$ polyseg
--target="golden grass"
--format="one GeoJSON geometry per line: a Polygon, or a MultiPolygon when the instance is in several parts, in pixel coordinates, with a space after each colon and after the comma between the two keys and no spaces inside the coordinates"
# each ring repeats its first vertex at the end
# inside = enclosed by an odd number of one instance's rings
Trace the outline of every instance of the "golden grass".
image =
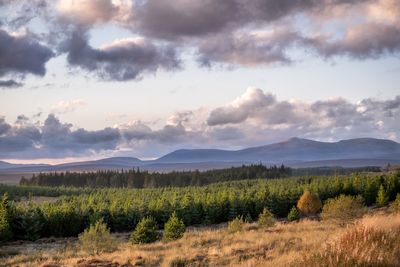
{"type": "MultiPolygon", "coordinates": [[[[9,266],[44,266],[48,264],[57,264],[57,266],[77,266],[77,261],[96,259],[121,264],[132,264],[127,266],[272,266],[276,267],[296,265],[305,266],[317,266],[315,260],[310,255],[323,254],[329,246],[339,245],[355,254],[366,246],[366,242],[372,242],[375,248],[381,245],[376,238],[370,239],[366,238],[361,229],[375,229],[380,233],[397,233],[395,229],[400,229],[400,215],[377,214],[379,215],[368,216],[356,222],[354,226],[343,227],[336,223],[329,221],[323,221],[303,220],[299,222],[290,223],[278,222],[273,228],[260,228],[255,224],[245,224],[243,232],[229,233],[226,228],[214,229],[190,229],[182,239],[166,243],[161,241],[146,245],[132,245],[126,240],[121,241],[117,251],[94,257],[85,254],[76,246],[70,246],[57,252],[48,253],[44,251],[38,255],[13,256],[2,262],[9,266]],[[364,242],[359,239],[361,235],[365,238],[364,242]],[[315,261],[310,261],[311,257],[315,261]]],[[[375,249],[374,251],[370,250],[378,257],[388,257],[388,254],[381,255],[382,250],[375,249]]],[[[396,244],[391,244],[392,248],[396,249],[396,244]]],[[[363,251],[367,257],[367,251],[363,251]]]]}

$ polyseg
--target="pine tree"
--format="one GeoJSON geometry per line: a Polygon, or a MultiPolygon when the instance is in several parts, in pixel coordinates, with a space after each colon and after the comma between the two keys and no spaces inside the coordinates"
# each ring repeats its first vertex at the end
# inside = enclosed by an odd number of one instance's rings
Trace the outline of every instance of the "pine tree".
{"type": "Polygon", "coordinates": [[[142,244],[151,243],[156,241],[159,239],[159,235],[158,231],[157,224],[153,217],[145,217],[140,220],[135,229],[132,233],[130,239],[132,243],[137,244],[142,244]]]}
{"type": "Polygon", "coordinates": [[[105,223],[100,219],[93,224],[82,233],[79,237],[81,244],[83,250],[90,254],[94,254],[96,255],[105,252],[110,252],[116,250],[116,241],[114,237],[112,237],[110,232],[105,223]]]}
{"type": "Polygon", "coordinates": [[[262,213],[259,215],[258,222],[259,225],[265,227],[270,227],[274,225],[276,221],[276,220],[271,212],[266,208],[264,208],[262,213]]]}
{"type": "Polygon", "coordinates": [[[164,239],[167,241],[175,240],[181,238],[183,235],[185,231],[185,225],[182,220],[178,218],[176,212],[173,212],[168,221],[165,223],[164,228],[164,239]]]}
{"type": "Polygon", "coordinates": [[[297,209],[294,205],[288,214],[287,218],[290,222],[299,220],[299,214],[297,209]]]}
{"type": "Polygon", "coordinates": [[[6,191],[3,196],[0,203],[0,242],[10,240],[12,236],[12,234],[10,224],[10,212],[9,210],[10,208],[8,200],[8,194],[6,191]]]}
{"type": "Polygon", "coordinates": [[[377,197],[376,199],[376,203],[378,207],[382,207],[388,204],[389,197],[388,196],[383,186],[384,185],[381,185],[378,191],[377,197]]]}

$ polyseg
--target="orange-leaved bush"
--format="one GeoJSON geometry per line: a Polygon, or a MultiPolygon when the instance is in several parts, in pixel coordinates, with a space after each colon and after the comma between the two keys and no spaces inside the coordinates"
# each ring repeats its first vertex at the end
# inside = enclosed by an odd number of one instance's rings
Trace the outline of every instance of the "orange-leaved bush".
{"type": "Polygon", "coordinates": [[[318,196],[318,195],[315,194],[307,190],[306,190],[300,198],[297,204],[297,207],[300,212],[303,216],[308,216],[317,214],[321,209],[322,207],[322,203],[318,196]]]}

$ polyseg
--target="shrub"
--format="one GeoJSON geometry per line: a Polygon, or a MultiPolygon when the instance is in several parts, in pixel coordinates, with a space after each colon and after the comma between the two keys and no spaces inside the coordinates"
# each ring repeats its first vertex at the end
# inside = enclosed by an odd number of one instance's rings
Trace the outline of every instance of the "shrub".
{"type": "Polygon", "coordinates": [[[398,193],[395,200],[393,202],[391,206],[391,208],[395,211],[400,211],[400,193],[398,193]]]}
{"type": "Polygon", "coordinates": [[[270,227],[274,225],[276,221],[276,220],[271,212],[266,208],[264,208],[262,213],[259,216],[258,221],[258,225],[265,227],[270,227]]]}
{"type": "Polygon", "coordinates": [[[185,225],[182,220],[178,218],[176,212],[173,212],[168,221],[165,223],[164,228],[164,239],[168,241],[173,240],[179,239],[183,236],[186,229],[185,230],[185,225]]]}
{"type": "Polygon", "coordinates": [[[141,219],[132,233],[130,239],[132,243],[137,244],[142,244],[151,243],[157,241],[159,238],[159,236],[157,224],[153,217],[145,217],[141,219]]]}
{"type": "Polygon", "coordinates": [[[348,230],[336,241],[331,244],[329,244],[321,251],[305,257],[302,262],[299,262],[293,266],[322,266],[331,267],[340,266],[344,267],[363,266],[400,266],[400,235],[400,228],[382,229],[375,227],[366,227],[362,225],[348,230]]]}
{"type": "Polygon", "coordinates": [[[383,185],[381,185],[378,191],[377,197],[376,199],[376,203],[378,207],[382,207],[387,205],[389,200],[387,193],[384,188],[383,185]]]}
{"type": "Polygon", "coordinates": [[[305,216],[315,215],[316,214],[320,211],[322,207],[322,203],[318,196],[318,195],[315,194],[307,190],[306,190],[300,198],[297,204],[297,207],[301,214],[305,216]]]}
{"type": "Polygon", "coordinates": [[[84,231],[79,237],[80,242],[83,250],[90,254],[95,255],[105,252],[111,252],[115,250],[117,245],[116,239],[112,236],[106,225],[101,218],[84,231]]]}
{"type": "Polygon", "coordinates": [[[294,205],[288,214],[287,217],[288,221],[290,221],[290,222],[299,220],[299,214],[297,209],[294,205]]]}
{"type": "Polygon", "coordinates": [[[228,232],[231,233],[239,232],[243,230],[243,226],[244,222],[242,216],[239,216],[232,220],[233,221],[228,222],[228,232]]]}
{"type": "Polygon", "coordinates": [[[363,204],[365,202],[361,196],[356,197],[352,196],[341,195],[336,198],[328,199],[324,206],[321,214],[323,219],[332,219],[340,222],[341,223],[345,223],[354,219],[362,217],[366,210],[363,204]]]}

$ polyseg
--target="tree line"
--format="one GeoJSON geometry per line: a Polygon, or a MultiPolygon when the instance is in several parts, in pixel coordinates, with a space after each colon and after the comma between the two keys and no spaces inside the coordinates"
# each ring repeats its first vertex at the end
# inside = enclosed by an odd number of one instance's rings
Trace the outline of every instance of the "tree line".
{"type": "Polygon", "coordinates": [[[30,178],[21,178],[20,185],[53,186],[93,187],[100,188],[109,187],[122,188],[147,188],[168,187],[201,186],[212,183],[228,181],[263,178],[278,178],[287,177],[291,175],[292,170],[284,165],[267,167],[261,164],[221,169],[210,170],[202,172],[198,171],[188,171],[163,173],[157,172],[150,172],[138,169],[115,171],[77,172],[61,172],[41,173],[30,178]]]}
{"type": "Polygon", "coordinates": [[[265,207],[277,217],[286,217],[304,191],[308,190],[318,195],[322,202],[330,198],[336,197],[342,194],[355,196],[359,195],[363,197],[366,205],[374,205],[378,195],[378,191],[383,191],[388,200],[393,200],[400,191],[400,173],[378,174],[365,174],[341,176],[290,178],[280,179],[266,179],[235,181],[218,183],[205,186],[153,188],[142,189],[124,188],[74,189],[51,187],[21,186],[0,186],[0,192],[7,192],[11,195],[20,196],[19,189],[31,197],[32,201],[10,201],[7,196],[3,197],[0,208],[0,237],[10,240],[19,239],[33,239],[52,236],[59,237],[76,236],[93,223],[101,218],[112,231],[121,232],[132,231],[142,218],[152,216],[160,228],[175,211],[187,226],[199,224],[214,224],[229,221],[239,216],[255,220],[265,207]],[[35,203],[33,196],[53,191],[61,195],[56,202],[35,203]],[[7,225],[2,229],[9,229],[1,234],[1,225],[7,225]]]}

